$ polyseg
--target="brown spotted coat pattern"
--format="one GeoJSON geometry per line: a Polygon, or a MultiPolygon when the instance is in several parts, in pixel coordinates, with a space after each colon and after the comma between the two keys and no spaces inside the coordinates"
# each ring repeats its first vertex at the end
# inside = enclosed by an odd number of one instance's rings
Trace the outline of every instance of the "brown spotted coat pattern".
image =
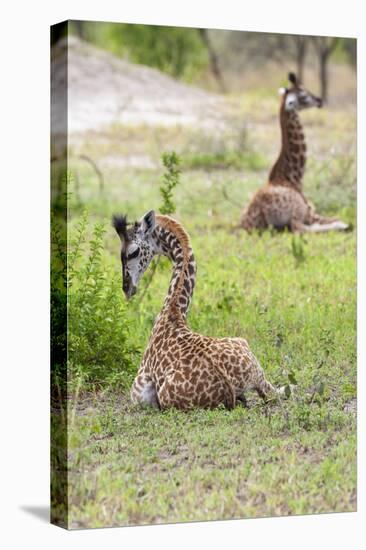
{"type": "Polygon", "coordinates": [[[298,110],[315,106],[320,107],[322,102],[301,86],[294,74],[290,73],[289,77],[293,87],[283,90],[280,107],[281,145],[281,150],[278,158],[270,171],[268,183],[257,191],[247,208],[243,211],[240,224],[244,229],[250,232],[254,229],[262,230],[271,227],[278,229],[287,228],[292,231],[297,232],[314,231],[312,232],[328,231],[334,229],[346,229],[347,225],[338,220],[321,216],[316,213],[312,204],[307,200],[302,191],[302,182],[304,174],[306,161],[306,146],[304,133],[299,117],[298,110]],[[294,97],[294,106],[289,108],[289,101],[294,97]]]}
{"type": "Polygon", "coordinates": [[[131,398],[134,403],[145,403],[165,409],[171,407],[186,410],[196,407],[211,408],[223,403],[230,409],[235,406],[237,398],[242,398],[245,390],[254,389],[263,397],[276,390],[265,378],[263,371],[244,338],[213,338],[193,332],[188,326],[186,320],[187,311],[192,297],[196,276],[196,264],[188,235],[178,222],[167,216],[157,215],[155,229],[153,235],[156,250],[169,258],[173,264],[173,272],[168,292],[161,311],[155,322],[150,339],[131,390],[131,398]]]}

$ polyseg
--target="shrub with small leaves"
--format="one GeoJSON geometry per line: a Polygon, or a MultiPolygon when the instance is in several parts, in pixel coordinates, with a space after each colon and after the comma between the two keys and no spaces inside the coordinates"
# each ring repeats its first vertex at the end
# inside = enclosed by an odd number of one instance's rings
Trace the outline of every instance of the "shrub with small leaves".
{"type": "Polygon", "coordinates": [[[66,226],[65,221],[56,216],[52,216],[51,249],[51,279],[50,283],[51,295],[50,311],[51,363],[52,393],[57,389],[56,386],[57,380],[66,380],[67,376],[66,372],[67,352],[67,336],[66,332],[67,322],[67,267],[66,244],[66,226]]]}
{"type": "Polygon", "coordinates": [[[68,364],[69,384],[82,380],[82,389],[96,389],[106,387],[128,387],[134,367],[134,356],[138,351],[130,342],[128,324],[126,318],[126,303],[122,298],[120,286],[120,278],[109,265],[104,255],[104,239],[105,229],[102,224],[96,224],[92,230],[92,237],[88,240],[89,229],[85,213],[69,239],[67,259],[68,274],[67,281],[68,294],[67,298],[68,314],[68,364]]]}
{"type": "Polygon", "coordinates": [[[179,168],[180,160],[177,154],[173,151],[163,153],[162,158],[163,164],[166,170],[162,178],[162,184],[160,188],[160,192],[162,197],[162,204],[159,209],[159,212],[164,215],[175,213],[176,207],[173,201],[173,192],[175,188],[179,183],[180,170],[179,168]]]}

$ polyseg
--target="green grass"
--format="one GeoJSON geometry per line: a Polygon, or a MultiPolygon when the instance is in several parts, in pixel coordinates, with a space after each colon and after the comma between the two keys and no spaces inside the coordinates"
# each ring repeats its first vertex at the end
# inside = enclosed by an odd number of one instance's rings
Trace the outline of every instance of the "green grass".
{"type": "MultiPolygon", "coordinates": [[[[309,235],[301,239],[287,233],[250,235],[236,229],[242,207],[254,191],[264,182],[271,162],[270,143],[264,139],[259,155],[267,159],[267,167],[238,167],[216,170],[206,164],[207,171],[184,168],[181,183],[175,190],[176,214],[190,234],[198,265],[197,285],[188,319],[192,329],[211,336],[245,336],[269,378],[276,385],[285,385],[291,372],[298,382],[296,393],[283,403],[284,411],[275,403],[264,405],[254,394],[249,396],[249,408],[238,407],[229,413],[223,407],[213,411],[165,412],[135,408],[129,402],[128,391],[155,319],[163,302],[170,278],[170,263],[165,259],[160,262],[156,274],[143,298],[139,295],[119,309],[125,315],[126,331],[123,337],[134,351],[131,369],[114,378],[125,380],[122,386],[109,384],[94,390],[76,384],[69,402],[69,500],[70,528],[93,527],[344,511],[356,510],[356,295],[356,232],[309,235]]],[[[88,208],[90,223],[101,222],[106,226],[101,263],[119,293],[117,282],[120,278],[119,241],[110,225],[112,212],[127,212],[132,220],[160,204],[161,169],[111,167],[105,170],[106,193],[99,196],[97,178],[80,162],[76,167],[79,173],[81,205],[72,194],[70,233],[75,232],[84,207],[88,208]]],[[[323,214],[340,215],[348,222],[355,224],[355,194],[354,153],[349,148],[349,136],[342,141],[342,131],[336,134],[339,152],[333,156],[322,153],[311,157],[305,179],[305,191],[323,214]]],[[[323,144],[329,140],[329,129],[322,118],[318,127],[314,118],[314,137],[323,144]]],[[[332,113],[334,128],[343,128],[344,113],[332,113]]],[[[117,356],[107,369],[121,372],[117,356]]],[[[151,135],[144,146],[151,151],[151,135]]]]}
{"type": "Polygon", "coordinates": [[[258,171],[262,169],[266,166],[265,161],[262,156],[257,153],[226,150],[214,153],[201,153],[187,154],[183,156],[182,163],[184,168],[193,169],[199,169],[201,168],[210,170],[230,168],[237,169],[245,169],[254,171],[258,171]]]}
{"type": "Polygon", "coordinates": [[[339,410],[336,404],[299,405],[295,401],[285,404],[291,421],[288,427],[280,410],[257,404],[246,410],[239,406],[231,413],[222,408],[212,411],[196,410],[186,414],[173,410],[164,413],[131,408],[123,400],[101,404],[97,398],[90,411],[77,417],[70,440],[70,506],[71,528],[222,519],[342,511],[350,511],[355,509],[355,452],[356,446],[353,418],[339,410]],[[306,417],[306,428],[300,425],[306,417]]]}

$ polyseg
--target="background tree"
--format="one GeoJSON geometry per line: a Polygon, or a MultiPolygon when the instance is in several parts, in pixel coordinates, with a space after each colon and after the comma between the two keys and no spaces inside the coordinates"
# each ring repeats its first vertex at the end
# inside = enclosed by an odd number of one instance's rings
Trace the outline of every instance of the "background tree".
{"type": "Polygon", "coordinates": [[[60,39],[64,38],[68,33],[68,28],[69,23],[67,22],[62,22],[52,26],[51,29],[50,37],[51,45],[52,46],[57,43],[60,39]]]}
{"type": "Polygon", "coordinates": [[[341,38],[340,41],[342,46],[342,50],[344,51],[346,58],[346,60],[353,68],[356,72],[357,66],[357,41],[356,39],[348,38],[341,38]]]}
{"type": "Polygon", "coordinates": [[[303,81],[304,77],[304,68],[307,51],[308,47],[309,37],[301,35],[294,35],[291,37],[294,46],[296,63],[296,73],[300,81],[303,81]]]}
{"type": "Polygon", "coordinates": [[[325,37],[317,36],[312,38],[315,50],[318,58],[319,68],[319,75],[321,95],[323,102],[328,102],[328,85],[329,81],[328,74],[328,64],[330,56],[334,51],[336,47],[340,40],[340,38],[336,37],[325,37]]]}
{"type": "Polygon", "coordinates": [[[77,21],[73,21],[73,23],[77,36],[82,40],[86,40],[86,22],[79,20],[75,20],[77,21]]]}
{"type": "Polygon", "coordinates": [[[211,71],[217,82],[219,86],[220,91],[223,92],[227,91],[226,87],[221,71],[219,63],[218,56],[210,41],[208,29],[201,28],[197,30],[204,44],[207,49],[209,58],[210,66],[211,71]]]}
{"type": "Polygon", "coordinates": [[[133,62],[157,68],[177,78],[193,79],[197,73],[208,66],[208,54],[207,49],[196,29],[150,25],[89,22],[75,21],[71,27],[72,32],[84,40],[88,41],[121,57],[128,59],[133,62]]]}
{"type": "MultiPolygon", "coordinates": [[[[69,31],[81,38],[132,62],[157,68],[177,78],[196,83],[200,86],[217,89],[222,92],[243,91],[247,86],[272,87],[284,80],[289,69],[296,71],[300,79],[306,82],[307,77],[304,72],[307,65],[318,63],[318,70],[321,95],[326,102],[329,94],[329,61],[332,55],[337,62],[350,65],[356,70],[356,39],[310,36],[209,29],[199,28],[170,27],[151,25],[73,21],[67,24],[69,31]],[[252,75],[250,84],[246,82],[246,75],[252,75]],[[278,65],[278,76],[274,78],[276,70],[274,65],[278,65]]],[[[65,35],[65,29],[53,28],[52,43],[56,42],[61,36],[65,35]]]]}

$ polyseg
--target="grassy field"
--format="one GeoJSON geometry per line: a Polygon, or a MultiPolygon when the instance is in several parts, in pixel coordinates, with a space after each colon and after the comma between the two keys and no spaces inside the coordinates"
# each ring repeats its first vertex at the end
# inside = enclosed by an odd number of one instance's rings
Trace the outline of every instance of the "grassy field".
{"type": "MultiPolygon", "coordinates": [[[[71,178],[70,234],[75,236],[83,211],[87,208],[86,249],[95,223],[105,225],[99,261],[105,288],[115,291],[114,314],[123,316],[124,340],[131,350],[127,369],[119,363],[118,350],[110,360],[111,377],[93,385],[87,374],[96,363],[81,362],[74,369],[75,378],[70,387],[68,436],[70,528],[76,528],[348,511],[356,510],[356,231],[295,237],[287,233],[250,235],[235,229],[244,203],[265,179],[279,146],[276,100],[266,99],[262,110],[254,110],[251,97],[240,100],[238,120],[252,119],[250,126],[238,122],[231,135],[206,136],[190,130],[115,127],[103,133],[92,134],[80,145],[75,145],[73,170],[78,173],[79,191],[75,188],[75,177],[71,178]],[[193,330],[212,336],[245,336],[271,382],[279,386],[287,383],[291,374],[297,380],[297,390],[284,404],[284,411],[275,403],[263,404],[254,394],[249,396],[249,408],[238,407],[230,412],[221,407],[213,411],[194,410],[186,414],[173,410],[164,412],[135,408],[129,402],[128,391],[170,281],[170,263],[162,259],[148,288],[142,280],[140,293],[126,305],[122,295],[118,239],[110,225],[111,214],[122,210],[133,220],[152,208],[159,209],[162,168],[158,161],[162,150],[175,149],[182,157],[181,183],[173,196],[177,207],[176,215],[190,234],[198,265],[197,285],[188,319],[193,330]],[[95,171],[76,156],[82,150],[102,167],[106,188],[101,195],[95,171]]],[[[303,119],[308,141],[309,157],[304,190],[322,214],[336,214],[355,227],[355,123],[353,110],[305,112],[303,119]]],[[[118,338],[110,330],[94,337],[118,338]]]]}

